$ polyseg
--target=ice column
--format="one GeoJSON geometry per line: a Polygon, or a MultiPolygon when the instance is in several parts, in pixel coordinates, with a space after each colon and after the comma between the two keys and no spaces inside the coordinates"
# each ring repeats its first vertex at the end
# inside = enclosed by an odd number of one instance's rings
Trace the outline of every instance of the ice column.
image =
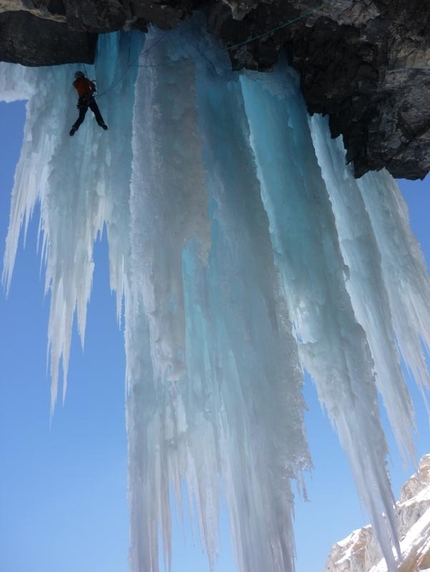
{"type": "MultiPolygon", "coordinates": [[[[128,412],[132,522],[132,569],[158,571],[158,525],[161,521],[166,558],[169,563],[170,525],[169,483],[174,483],[176,497],[181,500],[181,482],[185,480],[196,503],[200,533],[212,566],[217,550],[217,529],[221,484],[226,495],[239,568],[250,572],[269,568],[275,571],[293,570],[292,505],[291,478],[298,478],[309,461],[303,426],[302,376],[295,342],[272,251],[267,216],[263,207],[238,74],[231,73],[226,57],[209,59],[204,55],[214,51],[214,44],[191,27],[181,42],[158,43],[139,63],[142,67],[137,81],[133,143],[134,157],[132,188],[132,244],[134,308],[132,314],[144,313],[145,333],[152,349],[137,356],[140,346],[131,331],[127,354],[136,367],[131,373],[128,412]]],[[[158,35],[149,36],[146,45],[156,44],[158,35]]]]}
{"type": "Polygon", "coordinates": [[[391,550],[391,541],[398,549],[392,508],[393,500],[386,464],[380,461],[386,458],[387,448],[380,422],[371,351],[364,327],[357,322],[350,295],[346,287],[348,272],[339,243],[338,231],[329,196],[316,157],[307,119],[306,111],[295,76],[283,65],[267,77],[248,73],[242,77],[243,92],[265,207],[269,216],[271,233],[276,262],[282,277],[284,293],[295,325],[302,362],[314,380],[320,397],[347,453],[360,496],[368,511],[392,570],[396,569],[391,550]]]}

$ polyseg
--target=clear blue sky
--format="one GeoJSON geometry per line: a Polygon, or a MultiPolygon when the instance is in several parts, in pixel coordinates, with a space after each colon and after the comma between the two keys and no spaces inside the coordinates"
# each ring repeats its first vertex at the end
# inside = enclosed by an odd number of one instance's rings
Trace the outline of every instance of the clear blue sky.
{"type": "MultiPolygon", "coordinates": [[[[66,403],[57,407],[51,429],[49,423],[49,379],[46,366],[46,339],[49,299],[44,299],[40,260],[35,251],[38,216],[37,212],[27,238],[27,247],[19,251],[9,299],[0,294],[0,456],[2,460],[0,486],[0,571],[8,572],[126,572],[128,544],[127,469],[124,405],[124,360],[123,339],[116,322],[115,300],[109,290],[106,243],[98,243],[95,254],[96,268],[84,353],[76,334],[73,342],[66,403]]],[[[309,381],[304,392],[308,405],[307,422],[311,451],[315,467],[312,478],[307,479],[310,502],[305,503],[297,499],[296,512],[297,572],[320,572],[331,545],[367,522],[361,512],[346,460],[326,419],[322,414],[312,385],[309,381]]],[[[24,119],[24,103],[0,104],[0,123],[2,130],[0,145],[1,168],[0,189],[0,241],[3,249],[7,228],[14,169],[19,155],[24,119]]],[[[430,261],[430,230],[427,225],[430,208],[430,182],[401,183],[411,210],[412,226],[430,261]]],[[[182,533],[175,527],[173,572],[202,572],[207,569],[198,544],[187,532],[187,549],[183,547],[182,533]]],[[[430,451],[428,418],[414,388],[420,437],[417,443],[419,456],[430,451]]],[[[232,572],[226,517],[222,515],[222,555],[217,568],[220,572],[232,572]]],[[[413,470],[408,466],[404,472],[390,436],[393,454],[393,485],[396,496],[401,485],[413,470]]]]}

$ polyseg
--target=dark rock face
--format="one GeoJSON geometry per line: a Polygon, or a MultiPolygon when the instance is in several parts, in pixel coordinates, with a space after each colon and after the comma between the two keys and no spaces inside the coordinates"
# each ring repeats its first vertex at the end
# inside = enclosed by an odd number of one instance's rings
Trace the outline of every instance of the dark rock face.
{"type": "MultiPolygon", "coordinates": [[[[232,65],[237,69],[244,67],[264,71],[270,70],[276,62],[281,49],[287,48],[291,64],[300,72],[303,93],[310,112],[328,114],[333,137],[343,133],[349,160],[353,162],[356,176],[385,167],[396,177],[423,178],[430,169],[430,3],[416,0],[334,0],[330,2],[317,0],[209,0],[205,5],[209,30],[229,46],[232,65]]],[[[144,31],[150,22],[164,29],[174,28],[191,15],[195,2],[188,0],[26,0],[25,5],[33,4],[32,12],[40,18],[21,11],[0,13],[0,59],[30,65],[46,65],[70,62],[89,62],[94,56],[94,34],[122,29],[138,28],[144,31]]],[[[10,0],[16,11],[19,0],[10,0]]]]}
{"type": "MultiPolygon", "coordinates": [[[[329,115],[332,136],[342,134],[348,151],[348,161],[353,161],[356,176],[385,167],[397,178],[423,178],[430,169],[430,4],[415,0],[375,0],[367,2],[359,0],[335,0],[305,17],[266,36],[231,51],[232,64],[237,68],[246,67],[265,70],[272,65],[282,47],[288,46],[291,65],[300,71],[302,89],[309,111],[329,115]]],[[[211,30],[231,45],[243,42],[321,5],[317,3],[292,0],[286,7],[278,0],[271,4],[260,3],[239,21],[233,20],[226,5],[212,0],[209,24],[211,30]]]]}
{"type": "Polygon", "coordinates": [[[302,89],[310,111],[329,113],[331,131],[334,136],[343,134],[348,153],[348,160],[353,161],[356,175],[360,176],[370,169],[376,170],[384,166],[396,177],[423,178],[430,168],[430,4],[411,0],[398,0],[394,2],[375,1],[379,14],[362,25],[345,24],[340,26],[324,17],[312,28],[302,27],[294,42],[292,62],[302,73],[302,89]],[[309,50],[312,54],[309,62],[309,50]]]}
{"type": "Polygon", "coordinates": [[[0,14],[0,60],[12,63],[17,63],[29,66],[46,66],[67,63],[91,63],[94,59],[97,39],[97,35],[86,32],[69,30],[66,23],[40,19],[29,12],[5,12],[0,14]]]}

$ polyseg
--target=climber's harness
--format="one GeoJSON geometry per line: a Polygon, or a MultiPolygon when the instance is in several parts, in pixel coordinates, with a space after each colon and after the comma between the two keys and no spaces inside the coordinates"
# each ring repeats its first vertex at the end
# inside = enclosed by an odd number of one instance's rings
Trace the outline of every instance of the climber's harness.
{"type": "Polygon", "coordinates": [[[79,109],[88,108],[93,101],[94,103],[94,96],[91,94],[86,94],[78,99],[77,108],[79,109]]]}

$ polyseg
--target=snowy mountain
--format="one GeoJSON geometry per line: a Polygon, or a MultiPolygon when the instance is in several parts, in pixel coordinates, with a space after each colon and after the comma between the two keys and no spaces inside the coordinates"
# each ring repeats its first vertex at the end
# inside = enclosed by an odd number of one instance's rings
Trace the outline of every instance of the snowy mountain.
{"type": "MultiPolygon", "coordinates": [[[[421,459],[417,473],[411,476],[402,488],[399,499],[396,505],[396,518],[399,534],[402,557],[402,562],[398,567],[399,572],[424,572],[430,570],[430,453],[421,459]]],[[[326,564],[325,572],[387,572],[387,566],[374,536],[372,526],[368,525],[360,529],[353,531],[348,537],[334,544],[326,564]]]]}

